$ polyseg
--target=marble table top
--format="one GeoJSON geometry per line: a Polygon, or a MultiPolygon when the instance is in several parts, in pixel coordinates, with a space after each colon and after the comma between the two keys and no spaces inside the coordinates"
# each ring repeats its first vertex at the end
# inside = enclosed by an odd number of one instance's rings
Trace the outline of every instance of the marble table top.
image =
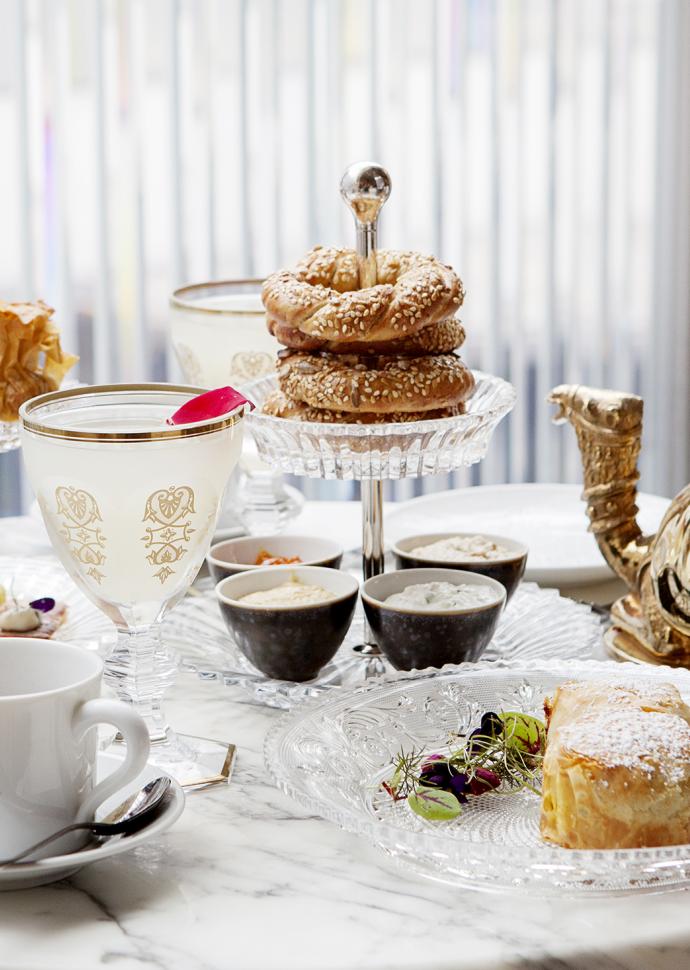
{"type": "MultiPolygon", "coordinates": [[[[172,690],[168,707],[172,722],[181,731],[235,741],[239,754],[231,785],[190,795],[182,818],[168,833],[132,852],[89,867],[64,882],[42,888],[0,894],[0,969],[91,970],[95,968],[192,970],[383,970],[388,967],[439,970],[534,968],[541,970],[680,970],[690,966],[690,936],[686,892],[601,899],[549,900],[485,894],[452,888],[403,873],[382,854],[328,822],[307,814],[266,782],[261,753],[264,734],[281,713],[245,704],[243,693],[184,674],[172,690]]],[[[0,520],[1,554],[46,554],[39,528],[27,520],[0,520]]]]}

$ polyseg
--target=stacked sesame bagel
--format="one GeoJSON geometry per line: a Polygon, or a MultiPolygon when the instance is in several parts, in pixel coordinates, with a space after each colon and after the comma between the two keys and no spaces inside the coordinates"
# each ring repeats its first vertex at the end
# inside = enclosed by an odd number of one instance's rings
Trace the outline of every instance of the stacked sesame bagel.
{"type": "Polygon", "coordinates": [[[328,423],[383,423],[445,417],[460,413],[474,388],[472,373],[455,353],[466,337],[462,325],[454,316],[464,297],[463,285],[453,270],[431,257],[403,251],[376,251],[377,284],[362,289],[359,285],[359,262],[354,250],[317,247],[305,256],[294,270],[280,270],[265,281],[262,293],[269,330],[286,349],[280,352],[277,370],[280,390],[264,401],[263,412],[276,416],[328,423]]]}

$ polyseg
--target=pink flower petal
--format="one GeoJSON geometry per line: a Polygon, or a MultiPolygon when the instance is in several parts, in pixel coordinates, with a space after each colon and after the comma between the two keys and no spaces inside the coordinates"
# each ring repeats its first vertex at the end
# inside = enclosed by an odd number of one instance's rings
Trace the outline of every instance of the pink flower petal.
{"type": "Polygon", "coordinates": [[[191,399],[181,406],[165,423],[172,425],[187,424],[215,418],[231,412],[243,404],[249,404],[251,409],[255,408],[254,404],[232,387],[228,386],[205,392],[191,399]]]}

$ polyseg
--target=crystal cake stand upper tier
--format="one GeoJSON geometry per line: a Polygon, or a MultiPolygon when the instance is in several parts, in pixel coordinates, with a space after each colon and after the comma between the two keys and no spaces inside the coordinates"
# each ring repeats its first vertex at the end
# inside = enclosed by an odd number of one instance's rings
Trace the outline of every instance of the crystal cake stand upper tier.
{"type": "Polygon", "coordinates": [[[515,404],[515,391],[512,385],[498,377],[475,370],[476,388],[463,414],[455,417],[414,422],[377,425],[328,424],[273,417],[260,412],[261,405],[278,386],[275,374],[265,376],[245,386],[242,391],[258,406],[246,419],[255,440],[260,457],[269,464],[287,473],[316,478],[353,480],[372,479],[399,479],[446,473],[463,466],[474,464],[485,457],[493,430],[515,404]]]}

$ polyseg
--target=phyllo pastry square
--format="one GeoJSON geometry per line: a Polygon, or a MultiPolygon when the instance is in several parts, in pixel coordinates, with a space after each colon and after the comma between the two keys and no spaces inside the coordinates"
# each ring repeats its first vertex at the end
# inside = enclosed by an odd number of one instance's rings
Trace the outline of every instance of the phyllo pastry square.
{"type": "Polygon", "coordinates": [[[690,842],[690,710],[672,683],[640,687],[621,684],[584,683],[563,684],[545,704],[548,733],[543,769],[541,832],[544,839],[567,848],[586,849],[638,848],[690,842]]]}

